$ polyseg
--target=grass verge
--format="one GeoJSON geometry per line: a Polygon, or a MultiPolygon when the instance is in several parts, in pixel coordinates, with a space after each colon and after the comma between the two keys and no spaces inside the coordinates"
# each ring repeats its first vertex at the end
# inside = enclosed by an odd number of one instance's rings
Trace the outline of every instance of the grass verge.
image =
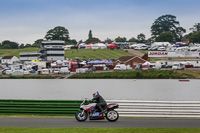
{"type": "Polygon", "coordinates": [[[0,127],[0,133],[66,133],[64,132],[71,133],[102,133],[100,132],[107,133],[198,133],[200,132],[200,128],[30,128],[12,127],[0,127]]]}
{"type": "Polygon", "coordinates": [[[150,70],[148,71],[120,71],[114,72],[98,73],[94,73],[78,74],[70,76],[69,78],[86,79],[91,79],[95,78],[102,79],[135,79],[133,78],[138,79],[181,79],[179,78],[183,79],[187,78],[187,76],[176,72],[177,71],[169,70],[150,70]]]}
{"type": "Polygon", "coordinates": [[[62,77],[64,75],[53,74],[51,75],[28,75],[18,76],[6,75],[2,75],[1,74],[0,79],[54,79],[62,77]]]}

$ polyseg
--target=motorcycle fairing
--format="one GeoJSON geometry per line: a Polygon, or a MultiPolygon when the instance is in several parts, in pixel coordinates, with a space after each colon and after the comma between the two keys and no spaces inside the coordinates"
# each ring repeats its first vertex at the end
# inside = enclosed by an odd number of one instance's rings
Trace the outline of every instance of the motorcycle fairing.
{"type": "Polygon", "coordinates": [[[112,104],[108,104],[106,108],[108,109],[111,108],[118,108],[119,105],[114,103],[110,103],[112,104]]]}

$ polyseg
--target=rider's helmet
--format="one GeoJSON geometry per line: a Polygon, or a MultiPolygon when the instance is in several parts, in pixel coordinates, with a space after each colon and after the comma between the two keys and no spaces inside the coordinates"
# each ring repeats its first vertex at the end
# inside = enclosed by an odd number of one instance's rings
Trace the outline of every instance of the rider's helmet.
{"type": "Polygon", "coordinates": [[[99,96],[99,92],[97,91],[98,92],[94,92],[93,97],[97,96],[98,94],[99,96]]]}

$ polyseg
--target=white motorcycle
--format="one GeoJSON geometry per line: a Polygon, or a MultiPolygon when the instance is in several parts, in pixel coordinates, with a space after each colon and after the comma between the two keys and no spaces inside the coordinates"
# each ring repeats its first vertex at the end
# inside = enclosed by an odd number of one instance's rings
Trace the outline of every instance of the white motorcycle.
{"type": "Polygon", "coordinates": [[[87,120],[89,114],[89,119],[92,120],[100,120],[105,118],[105,116],[107,120],[111,122],[117,121],[119,117],[119,116],[118,112],[113,109],[115,109],[119,107],[119,105],[115,103],[108,104],[108,105],[103,108],[104,112],[101,114],[100,115],[100,110],[96,108],[96,103],[92,103],[88,100],[86,99],[81,103],[80,108],[80,110],[76,113],[75,117],[78,121],[82,122],[86,120],[87,120]]]}

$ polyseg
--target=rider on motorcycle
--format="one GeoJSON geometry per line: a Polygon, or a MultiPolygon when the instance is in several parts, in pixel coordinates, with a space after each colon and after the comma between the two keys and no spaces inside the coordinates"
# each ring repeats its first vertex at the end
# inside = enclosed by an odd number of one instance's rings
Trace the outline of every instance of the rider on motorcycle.
{"type": "Polygon", "coordinates": [[[103,108],[108,104],[106,102],[101,95],[100,96],[98,91],[93,94],[93,99],[91,100],[96,100],[96,104],[97,102],[96,106],[99,110],[100,108],[100,114],[104,113],[103,112],[103,108]]]}

